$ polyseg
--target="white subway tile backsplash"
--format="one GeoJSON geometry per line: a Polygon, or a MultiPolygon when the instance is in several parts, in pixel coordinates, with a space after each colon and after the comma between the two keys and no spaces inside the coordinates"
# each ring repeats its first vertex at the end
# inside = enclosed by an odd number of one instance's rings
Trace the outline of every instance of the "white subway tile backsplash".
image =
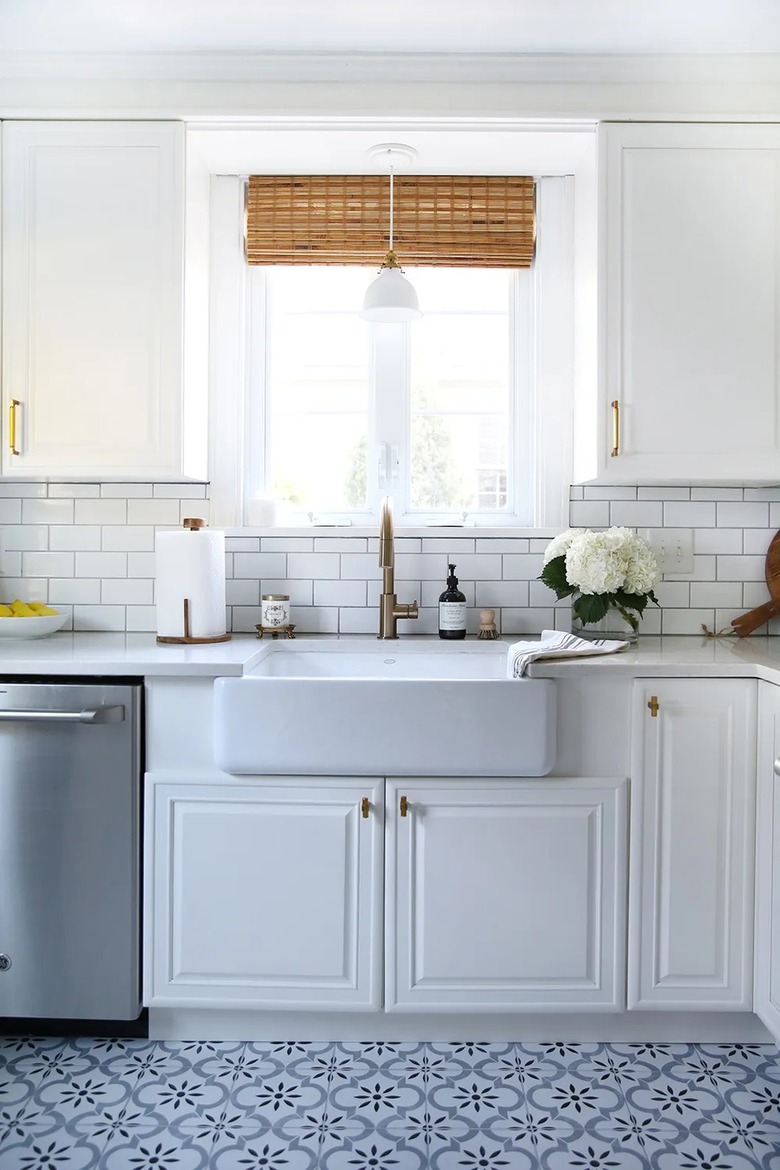
{"type": "Polygon", "coordinates": [[[523,554],[529,551],[529,538],[516,537],[518,538],[477,538],[475,553],[482,554],[486,553],[499,554],[523,554]]]}
{"type": "Polygon", "coordinates": [[[663,505],[663,524],[667,527],[702,527],[715,527],[717,518],[715,502],[698,501],[692,502],[665,501],[663,505]]]}
{"type": "Polygon", "coordinates": [[[313,605],[321,606],[365,607],[367,602],[367,585],[365,581],[353,580],[313,580],[313,605]]]}
{"type": "MultiPolygon", "coordinates": [[[[209,516],[206,484],[44,484],[0,483],[1,595],[49,600],[61,608],[74,607],[75,628],[154,631],[155,526],[173,528],[184,515],[209,516]]],[[[662,610],[647,607],[641,631],[700,635],[702,620],[710,628],[768,598],[763,569],[766,549],[780,521],[780,488],[740,488],[577,485],[571,489],[571,525],[604,528],[611,523],[657,531],[664,525],[693,529],[694,569],[690,575],[668,575],[657,587],[662,610]]],[[[376,633],[380,574],[377,536],[301,532],[283,536],[234,528],[226,542],[228,623],[233,630],[253,632],[260,619],[260,592],[289,593],[298,632],[376,633]]],[[[477,634],[479,608],[493,608],[504,634],[533,635],[545,628],[569,628],[570,608],[537,579],[552,531],[542,531],[538,536],[482,535],[475,529],[396,537],[396,589],[401,600],[420,600],[420,621],[400,627],[404,636],[438,631],[438,597],[445,586],[448,562],[453,562],[468,604],[468,633],[477,634]]],[[[771,629],[780,635],[780,620],[771,629]]]]}
{"type": "Polygon", "coordinates": [[[101,549],[102,535],[102,528],[98,525],[74,524],[72,525],[53,525],[48,528],[49,538],[49,548],[54,551],[97,551],[101,549]]]}
{"type": "Polygon", "coordinates": [[[75,605],[73,611],[73,628],[78,631],[120,631],[125,629],[126,616],[125,607],[117,605],[75,605]]]}
{"type": "Polygon", "coordinates": [[[100,494],[102,498],[151,498],[153,493],[153,485],[149,483],[105,483],[100,486],[100,494]]]}
{"type": "Polygon", "coordinates": [[[663,504],[659,501],[639,500],[629,501],[622,501],[618,500],[610,504],[610,521],[612,525],[631,528],[644,527],[660,527],[663,523],[663,504]]]}
{"type": "Polygon", "coordinates": [[[662,580],[657,586],[654,592],[662,608],[687,608],[691,603],[691,587],[688,581],[674,581],[662,580]]]}
{"type": "Polygon", "coordinates": [[[28,601],[32,600],[46,602],[48,595],[48,578],[25,578],[20,576],[4,575],[0,579],[0,603],[7,603],[17,598],[28,601]]]}
{"type": "Polygon", "coordinates": [[[89,525],[125,525],[127,518],[127,501],[123,499],[76,499],[75,504],[75,523],[89,525]]]}
{"type": "Polygon", "coordinates": [[[741,581],[721,581],[717,582],[693,582],[690,586],[690,605],[694,607],[741,607],[743,599],[742,593],[743,586],[741,581]]]}
{"type": "Polygon", "coordinates": [[[571,501],[569,509],[569,523],[571,527],[604,528],[609,526],[610,504],[608,500],[586,500],[580,501],[571,501]]]}
{"type": "Polygon", "coordinates": [[[773,535],[770,529],[758,529],[746,528],[742,534],[743,542],[743,546],[742,551],[746,554],[756,554],[765,555],[767,551],[773,535]]]}
{"type": "MultiPolygon", "coordinates": [[[[330,538],[316,537],[313,543],[313,552],[354,553],[365,553],[368,548],[368,539],[364,537],[334,537],[330,538]]],[[[298,549],[289,551],[299,551],[298,549]]],[[[300,551],[308,551],[304,549],[300,551]]]]}
{"type": "Polygon", "coordinates": [[[260,580],[246,579],[240,579],[233,577],[226,580],[226,602],[228,606],[258,606],[260,602],[260,580]]]}
{"type": "Polygon", "coordinates": [[[757,555],[750,555],[734,556],[725,555],[717,557],[717,581],[760,581],[765,579],[765,557],[757,555]]]}
{"type": "Polygon", "coordinates": [[[234,553],[233,558],[233,572],[236,577],[244,577],[261,578],[265,576],[278,578],[287,575],[287,559],[284,553],[234,553]]]}
{"type": "Polygon", "coordinates": [[[670,609],[662,611],[662,634],[667,635],[692,635],[701,634],[703,625],[712,630],[715,623],[714,609],[706,608],[687,609],[670,609]]]}
{"type": "Polygon", "coordinates": [[[694,554],[713,554],[724,553],[737,554],[748,550],[743,550],[743,532],[738,529],[724,529],[711,528],[707,529],[694,529],[693,536],[694,554]]]}
{"type": "Polygon", "coordinates": [[[74,552],[27,551],[22,554],[22,575],[26,577],[63,577],[74,576],[74,552]]]}
{"type": "Polygon", "coordinates": [[[135,553],[131,552],[127,554],[127,575],[131,577],[154,577],[156,573],[156,556],[154,552],[146,553],[135,553]]]}
{"type": "Polygon", "coordinates": [[[125,578],[123,579],[107,579],[102,581],[101,594],[101,603],[106,604],[150,605],[154,602],[153,591],[153,580],[125,578]]]}
{"type": "Polygon", "coordinates": [[[475,539],[460,538],[444,539],[438,537],[422,538],[422,553],[444,553],[450,561],[466,555],[475,553],[475,539]]]}
{"type": "MultiPolygon", "coordinates": [[[[437,580],[442,582],[441,589],[445,589],[447,573],[447,558],[445,554],[411,554],[404,553],[395,556],[396,574],[410,579],[414,578],[430,580],[437,580]]],[[[473,574],[464,570],[464,576],[473,576],[473,574]]],[[[499,564],[501,558],[494,558],[499,564]]]]}
{"type": "Polygon", "coordinates": [[[21,522],[25,524],[66,524],[73,523],[74,515],[74,501],[70,499],[52,499],[26,498],[21,500],[21,522]]]}
{"type": "Polygon", "coordinates": [[[738,501],[744,499],[744,489],[740,487],[730,487],[696,486],[691,488],[691,499],[695,501],[738,501]]]}
{"type": "Polygon", "coordinates": [[[343,634],[367,634],[378,635],[378,611],[373,608],[362,607],[358,608],[342,607],[339,611],[339,632],[343,634]]]}
{"type": "Polygon", "coordinates": [[[309,580],[282,580],[264,577],[258,584],[261,588],[261,594],[287,594],[290,598],[291,606],[308,606],[312,604],[313,581],[309,580]]]}
{"type": "Polygon", "coordinates": [[[191,499],[202,500],[206,498],[208,485],[203,483],[188,483],[157,483],[153,485],[153,498],[183,500],[191,499]]]}
{"type": "Polygon", "coordinates": [[[379,567],[377,553],[368,552],[355,554],[351,553],[341,554],[341,579],[362,579],[372,581],[380,580],[383,572],[379,567]]]}
{"type": "Polygon", "coordinates": [[[0,553],[0,575],[17,577],[22,575],[22,550],[12,551],[8,550],[0,553]]]}
{"type": "Polygon", "coordinates": [[[43,498],[47,496],[47,491],[48,485],[44,483],[6,481],[0,483],[0,498],[12,498],[16,499],[29,498],[43,498]]]}
{"type": "Polygon", "coordinates": [[[155,547],[155,530],[152,526],[130,525],[105,525],[102,530],[103,536],[102,548],[106,551],[149,552],[153,551],[155,547]]]}
{"type": "Polygon", "coordinates": [[[99,497],[100,493],[100,485],[92,483],[48,483],[48,498],[90,498],[99,497]]]}
{"type": "Polygon", "coordinates": [[[583,498],[587,501],[608,501],[619,500],[628,501],[637,499],[637,487],[624,485],[585,485],[583,498]]]}
{"type": "Polygon", "coordinates": [[[529,590],[528,581],[513,580],[509,581],[480,580],[476,582],[476,606],[481,608],[519,607],[528,605],[529,590]]]}
{"type": "MultiPolygon", "coordinates": [[[[288,553],[287,558],[287,576],[291,578],[338,579],[340,575],[340,553],[288,553]]],[[[273,574],[277,576],[284,575],[282,570],[273,574]]]]}
{"type": "Polygon", "coordinates": [[[502,558],[502,575],[504,580],[516,580],[523,579],[528,580],[538,578],[543,566],[543,555],[538,553],[528,554],[505,554],[502,558]]]}
{"type": "Polygon", "coordinates": [[[155,632],[157,628],[156,619],[156,611],[154,606],[128,605],[125,610],[126,616],[126,629],[130,632],[155,632]]]}
{"type": "MultiPolygon", "coordinates": [[[[262,536],[260,545],[262,552],[312,552],[314,543],[313,538],[299,537],[274,537],[262,536]]],[[[333,548],[324,551],[339,551],[333,548]]]]}
{"type": "Polygon", "coordinates": [[[769,522],[769,505],[765,502],[727,502],[717,503],[717,523],[719,528],[766,528],[769,522]]]}
{"type": "Polygon", "coordinates": [[[0,550],[20,550],[24,551],[31,550],[46,550],[48,546],[50,528],[45,525],[9,525],[0,530],[0,550]]]}
{"type": "Polygon", "coordinates": [[[128,573],[128,557],[126,553],[118,552],[76,552],[75,557],[75,575],[79,577],[126,577],[128,573]]]}
{"type": "Polygon", "coordinates": [[[684,486],[639,486],[637,490],[637,496],[638,500],[654,500],[665,501],[669,500],[678,501],[688,501],[691,497],[691,488],[684,486]]]}
{"type": "Polygon", "coordinates": [[[131,499],[126,501],[127,513],[127,523],[134,524],[172,526],[180,526],[180,499],[131,499]]]}
{"type": "Polygon", "coordinates": [[[58,606],[65,604],[83,604],[88,605],[101,603],[101,583],[99,579],[79,578],[67,578],[63,579],[53,578],[49,580],[48,600],[51,605],[58,606]]]}

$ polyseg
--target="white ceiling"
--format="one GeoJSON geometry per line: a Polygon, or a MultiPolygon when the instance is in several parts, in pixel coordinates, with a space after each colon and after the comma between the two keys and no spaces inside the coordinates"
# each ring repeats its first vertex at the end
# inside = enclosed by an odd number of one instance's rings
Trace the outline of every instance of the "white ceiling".
{"type": "Polygon", "coordinates": [[[81,52],[218,51],[315,53],[367,51],[465,53],[663,54],[676,53],[780,53],[780,0],[389,0],[126,0],[0,0],[0,52],[81,52]]]}

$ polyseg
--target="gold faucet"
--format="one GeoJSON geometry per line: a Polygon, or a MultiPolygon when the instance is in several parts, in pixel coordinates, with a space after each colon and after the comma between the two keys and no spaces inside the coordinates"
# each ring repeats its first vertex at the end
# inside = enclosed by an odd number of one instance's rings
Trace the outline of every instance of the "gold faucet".
{"type": "Polygon", "coordinates": [[[397,639],[397,619],[418,619],[418,603],[399,604],[396,597],[394,582],[394,535],[391,497],[387,496],[382,499],[380,515],[379,546],[379,564],[383,571],[383,588],[379,603],[379,639],[397,639]]]}

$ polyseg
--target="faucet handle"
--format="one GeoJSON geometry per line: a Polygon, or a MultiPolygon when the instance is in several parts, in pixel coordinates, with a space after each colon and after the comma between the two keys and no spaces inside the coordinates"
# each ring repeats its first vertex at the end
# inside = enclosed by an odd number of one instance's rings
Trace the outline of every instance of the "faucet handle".
{"type": "Polygon", "coordinates": [[[410,603],[397,603],[394,607],[394,616],[398,619],[404,618],[407,619],[417,619],[419,616],[418,603],[416,600],[410,603]]]}

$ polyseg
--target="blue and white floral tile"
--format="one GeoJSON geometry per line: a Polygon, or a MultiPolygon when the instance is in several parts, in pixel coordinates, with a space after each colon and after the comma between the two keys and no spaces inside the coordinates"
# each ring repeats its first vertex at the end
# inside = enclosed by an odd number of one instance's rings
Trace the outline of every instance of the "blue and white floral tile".
{"type": "Polygon", "coordinates": [[[133,1040],[0,1040],[0,1170],[370,1170],[780,1170],[780,1053],[769,1045],[612,1044],[275,1043],[197,1042],[176,1045],[133,1040]]]}

